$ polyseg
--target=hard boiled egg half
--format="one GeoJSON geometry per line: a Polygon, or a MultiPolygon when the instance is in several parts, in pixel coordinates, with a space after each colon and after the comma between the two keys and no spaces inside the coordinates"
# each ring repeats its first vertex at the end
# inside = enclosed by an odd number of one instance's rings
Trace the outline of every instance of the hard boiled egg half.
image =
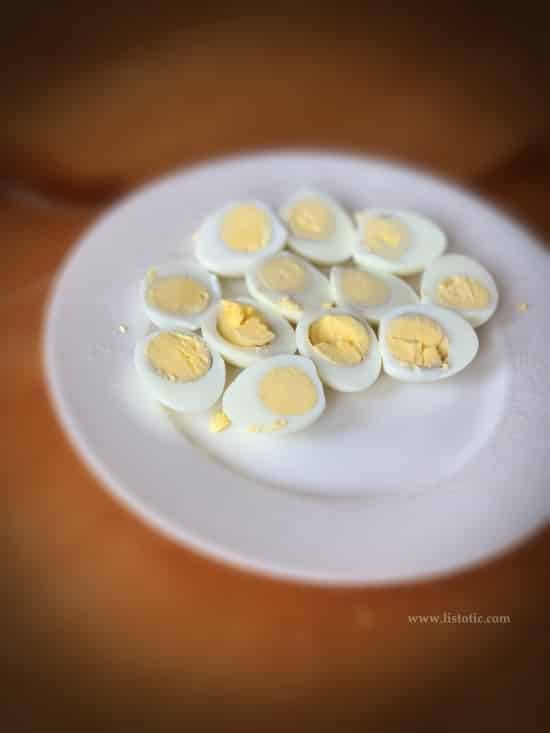
{"type": "Polygon", "coordinates": [[[137,372],[144,386],[154,399],[164,405],[177,411],[188,412],[201,412],[209,409],[221,396],[225,383],[225,365],[223,359],[214,351],[210,350],[204,340],[190,330],[161,330],[151,333],[136,344],[134,352],[134,361],[137,372]]]}
{"type": "Polygon", "coordinates": [[[282,315],[292,322],[297,322],[305,310],[316,310],[323,306],[331,307],[332,299],[328,279],[316,268],[302,258],[287,252],[280,252],[278,254],[260,259],[247,270],[245,277],[247,288],[251,296],[271,310],[282,315]]]}
{"type": "Polygon", "coordinates": [[[253,433],[267,433],[271,435],[282,435],[307,428],[320,417],[325,408],[325,398],[322,384],[319,379],[315,366],[311,360],[298,355],[281,355],[259,361],[242,371],[229,386],[224,395],[222,404],[223,412],[232,423],[253,433]]]}
{"type": "Polygon", "coordinates": [[[384,316],[380,323],[379,332],[379,342],[384,369],[393,378],[407,382],[432,382],[455,375],[467,366],[476,356],[478,349],[478,338],[472,326],[460,316],[450,310],[438,306],[428,305],[412,305],[395,309],[384,316]]]}
{"type": "Polygon", "coordinates": [[[299,321],[296,331],[296,336],[299,352],[313,361],[318,370],[321,380],[328,386],[336,390],[346,392],[355,392],[365,390],[375,382],[381,372],[381,357],[376,336],[369,324],[351,313],[340,309],[334,309],[329,312],[321,310],[315,313],[306,315],[299,321]]]}
{"type": "Polygon", "coordinates": [[[447,240],[445,233],[434,223],[427,218],[411,211],[396,209],[386,209],[370,208],[355,214],[358,230],[354,241],[353,256],[357,264],[365,267],[399,275],[408,275],[422,272],[434,259],[442,254],[446,248],[447,240]]]}
{"type": "Polygon", "coordinates": [[[170,263],[151,267],[142,283],[141,294],[146,312],[150,320],[160,328],[176,328],[197,329],[219,301],[221,294],[218,278],[195,263],[170,263]]]}
{"type": "Polygon", "coordinates": [[[209,270],[219,275],[229,277],[239,277],[244,275],[246,269],[260,257],[275,253],[285,245],[287,234],[286,229],[272,210],[265,204],[256,200],[229,203],[205,218],[194,236],[196,256],[202,265],[209,270]]]}
{"type": "Polygon", "coordinates": [[[367,319],[372,323],[377,324],[386,313],[396,307],[418,303],[419,299],[412,287],[401,279],[388,273],[349,266],[336,266],[331,269],[330,276],[330,284],[333,298],[339,306],[367,319]]]}
{"type": "Polygon", "coordinates": [[[475,327],[482,325],[494,315],[498,302],[498,293],[496,284],[490,273],[478,262],[468,257],[456,254],[449,254],[438,258],[431,263],[424,273],[421,282],[421,294],[422,302],[439,305],[454,310],[475,327]]]}
{"type": "Polygon", "coordinates": [[[227,362],[242,367],[246,367],[258,360],[281,354],[294,354],[296,350],[296,341],[293,329],[285,319],[247,298],[221,300],[209,314],[202,327],[203,338],[210,348],[220,353],[227,362]]]}
{"type": "Polygon", "coordinates": [[[355,235],[353,224],[349,216],[337,202],[326,194],[317,191],[304,189],[291,196],[280,209],[280,213],[289,230],[288,241],[290,248],[302,256],[320,265],[328,265],[342,262],[351,257],[355,235]]]}

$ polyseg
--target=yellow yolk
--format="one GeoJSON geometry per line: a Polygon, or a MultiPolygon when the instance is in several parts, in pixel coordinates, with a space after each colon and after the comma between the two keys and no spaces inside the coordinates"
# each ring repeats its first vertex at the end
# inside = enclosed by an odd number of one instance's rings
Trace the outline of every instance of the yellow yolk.
{"type": "Polygon", "coordinates": [[[186,382],[195,380],[205,375],[209,370],[211,363],[211,355],[203,341],[196,336],[174,332],[161,332],[150,340],[147,347],[147,356],[153,368],[162,376],[174,381],[186,382]]]}
{"type": "Polygon", "coordinates": [[[325,203],[316,198],[306,198],[298,202],[292,209],[288,218],[288,223],[293,234],[298,237],[305,239],[316,240],[322,240],[331,234],[334,225],[332,213],[325,203]]]}
{"type": "Polygon", "coordinates": [[[351,301],[361,305],[376,306],[383,304],[390,298],[390,291],[387,285],[380,279],[366,272],[355,270],[347,269],[343,271],[341,281],[343,294],[351,301]]]}
{"type": "Polygon", "coordinates": [[[272,259],[263,265],[259,270],[259,274],[265,286],[274,291],[279,292],[297,292],[304,288],[306,277],[306,273],[303,267],[297,262],[286,257],[282,257],[272,259]]]}
{"type": "Polygon", "coordinates": [[[267,345],[276,337],[264,317],[254,306],[233,301],[221,300],[217,324],[218,330],[225,340],[237,346],[244,347],[259,347],[267,345]]]}
{"type": "Polygon", "coordinates": [[[363,244],[372,252],[377,255],[389,260],[395,260],[399,259],[408,247],[409,236],[407,227],[400,221],[393,217],[379,216],[368,219],[364,225],[363,232],[363,244]]]}
{"type": "Polygon", "coordinates": [[[259,396],[264,405],[274,414],[282,416],[299,416],[308,413],[317,403],[318,398],[316,387],[308,375],[300,369],[295,367],[276,367],[263,376],[259,386],[259,396]]]}
{"type": "Polygon", "coordinates": [[[282,308],[291,311],[297,315],[301,314],[303,310],[300,304],[291,298],[287,296],[285,296],[278,301],[278,305],[282,308]]]}
{"type": "Polygon", "coordinates": [[[356,319],[347,315],[326,315],[314,322],[309,328],[309,339],[315,351],[333,363],[345,365],[354,365],[362,361],[369,348],[369,334],[363,325],[356,319]]]}
{"type": "Polygon", "coordinates": [[[286,419],[280,418],[269,424],[262,425],[258,425],[254,424],[249,427],[249,431],[254,433],[263,432],[275,432],[280,430],[288,424],[286,419]]]}
{"type": "Polygon", "coordinates": [[[215,433],[221,432],[228,428],[231,424],[231,421],[224,412],[220,411],[213,415],[209,422],[209,431],[215,433]]]}
{"type": "Polygon", "coordinates": [[[395,358],[406,365],[429,368],[436,367],[445,367],[448,363],[448,338],[439,324],[430,318],[412,315],[395,318],[390,324],[387,335],[387,341],[390,351],[395,358]]]}
{"type": "Polygon", "coordinates": [[[485,308],[489,303],[489,291],[478,281],[466,276],[460,276],[456,275],[448,277],[440,282],[437,289],[437,297],[440,304],[453,308],[471,310],[485,308]]]}
{"type": "Polygon", "coordinates": [[[241,204],[229,210],[225,215],[221,224],[221,238],[228,247],[237,252],[244,253],[252,253],[264,248],[271,238],[271,223],[267,213],[254,204],[241,204]]]}
{"type": "Polygon", "coordinates": [[[210,297],[208,290],[200,283],[188,276],[172,276],[157,278],[153,277],[147,291],[147,299],[150,304],[166,312],[176,314],[194,314],[199,313],[207,307],[210,297]]]}

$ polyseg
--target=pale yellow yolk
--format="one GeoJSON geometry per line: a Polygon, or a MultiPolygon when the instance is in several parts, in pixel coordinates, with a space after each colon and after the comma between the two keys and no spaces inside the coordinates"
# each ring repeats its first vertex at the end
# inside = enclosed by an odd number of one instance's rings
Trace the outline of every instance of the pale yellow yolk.
{"type": "Polygon", "coordinates": [[[318,398],[316,387],[308,375],[300,369],[295,367],[277,367],[266,373],[259,384],[259,396],[265,406],[276,415],[284,416],[299,416],[308,413],[317,403],[318,398]]]}
{"type": "Polygon", "coordinates": [[[380,279],[366,272],[355,270],[347,269],[343,271],[341,283],[344,296],[354,302],[361,305],[376,306],[386,303],[390,296],[390,291],[387,285],[380,279]]]}
{"type": "Polygon", "coordinates": [[[279,418],[271,423],[264,425],[251,425],[248,430],[255,433],[262,432],[275,432],[282,429],[288,424],[286,418],[279,418]]]}
{"type": "Polygon", "coordinates": [[[439,324],[430,318],[412,315],[399,317],[392,321],[389,327],[387,335],[387,341],[390,351],[395,358],[406,365],[429,368],[436,367],[443,367],[448,364],[448,338],[439,324]]]}
{"type": "Polygon", "coordinates": [[[380,216],[368,219],[365,224],[363,230],[363,243],[370,251],[377,255],[389,260],[396,260],[400,258],[408,247],[409,241],[409,235],[407,227],[400,221],[393,217],[380,216]]]}
{"type": "Polygon", "coordinates": [[[305,239],[318,240],[325,239],[332,231],[334,226],[332,213],[325,203],[316,198],[306,198],[298,202],[292,209],[288,218],[288,223],[293,234],[298,237],[305,239]]]}
{"type": "Polygon", "coordinates": [[[275,258],[265,263],[259,270],[259,274],[265,286],[274,291],[279,292],[298,292],[304,288],[306,277],[306,273],[303,267],[297,262],[289,258],[282,257],[275,258]]]}
{"type": "Polygon", "coordinates": [[[225,215],[221,224],[221,238],[228,247],[237,252],[244,253],[252,253],[264,248],[271,238],[271,223],[268,215],[264,210],[253,204],[241,204],[229,210],[225,215]]]}
{"type": "Polygon", "coordinates": [[[456,275],[448,277],[440,282],[437,289],[437,297],[440,304],[453,308],[464,310],[464,309],[471,310],[485,308],[489,302],[489,291],[478,281],[466,276],[460,276],[456,275]]]}
{"type": "Polygon", "coordinates": [[[369,348],[369,334],[363,325],[356,319],[347,315],[326,315],[314,322],[309,328],[309,339],[315,351],[333,363],[345,365],[353,365],[362,361],[369,348]]]}
{"type": "Polygon", "coordinates": [[[215,433],[221,432],[228,428],[231,424],[231,421],[228,417],[224,412],[220,411],[213,415],[209,422],[209,431],[215,433]]]}
{"type": "Polygon", "coordinates": [[[168,313],[190,315],[202,312],[208,305],[210,297],[208,290],[200,283],[188,276],[169,276],[161,278],[153,278],[147,292],[147,299],[150,304],[168,313]]]}
{"type": "Polygon", "coordinates": [[[233,301],[221,300],[217,324],[218,331],[227,342],[242,347],[262,347],[274,340],[275,336],[269,325],[261,313],[251,305],[243,304],[233,301]]]}
{"type": "Polygon", "coordinates": [[[211,363],[211,355],[203,341],[196,336],[173,332],[162,332],[150,340],[147,347],[147,356],[153,368],[162,376],[174,381],[186,382],[195,380],[205,375],[209,370],[211,363]]]}
{"type": "Polygon", "coordinates": [[[278,301],[278,305],[282,308],[291,311],[297,315],[301,314],[303,310],[300,304],[291,298],[287,296],[285,296],[278,301]]]}

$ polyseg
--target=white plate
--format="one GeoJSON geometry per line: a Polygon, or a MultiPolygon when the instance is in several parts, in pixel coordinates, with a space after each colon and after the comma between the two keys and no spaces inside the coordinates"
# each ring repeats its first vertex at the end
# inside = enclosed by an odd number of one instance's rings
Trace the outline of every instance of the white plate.
{"type": "Polygon", "coordinates": [[[380,161],[343,155],[284,153],[235,157],[192,168],[139,190],[103,216],[74,248],[57,280],[47,315],[44,344],[47,379],[57,412],[75,448],[108,489],[151,525],[177,541],[240,567],[288,579],[337,584],[358,584],[404,580],[450,572],[502,551],[539,527],[549,515],[550,341],[547,335],[550,310],[550,255],[526,231],[479,199],[438,179],[380,161]],[[143,393],[132,368],[132,347],[148,326],[139,301],[139,281],[151,264],[191,255],[191,235],[204,215],[231,199],[259,198],[276,207],[300,185],[327,191],[351,209],[377,206],[410,208],[433,218],[449,233],[450,249],[479,259],[496,278],[501,298],[496,316],[479,330],[481,353],[471,366],[455,378],[428,385],[402,384],[383,375],[374,387],[358,396],[328,392],[327,413],[308,431],[282,439],[228,432],[210,436],[205,415],[174,420],[143,393]],[[518,312],[518,302],[530,303],[528,312],[518,312]]]}

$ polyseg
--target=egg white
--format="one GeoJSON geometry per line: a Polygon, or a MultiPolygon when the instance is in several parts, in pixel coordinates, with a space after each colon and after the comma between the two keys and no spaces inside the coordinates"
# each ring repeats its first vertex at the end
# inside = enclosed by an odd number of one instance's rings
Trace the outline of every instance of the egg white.
{"type": "Polygon", "coordinates": [[[447,238],[442,229],[429,219],[415,212],[399,209],[389,209],[371,208],[354,214],[358,227],[353,247],[353,258],[358,265],[368,268],[398,275],[411,275],[422,271],[437,257],[443,254],[447,245],[447,238]],[[409,235],[409,246],[398,260],[390,260],[370,252],[363,243],[363,233],[366,222],[370,219],[385,215],[389,215],[396,218],[407,228],[409,235]]]}
{"type": "Polygon", "coordinates": [[[287,237],[287,229],[268,205],[256,200],[230,202],[206,217],[201,224],[194,236],[196,257],[205,268],[221,276],[230,277],[242,277],[248,267],[260,258],[275,253],[284,247],[287,237]],[[231,209],[245,203],[254,205],[266,212],[269,218],[271,226],[271,234],[268,243],[256,252],[237,252],[228,247],[221,237],[220,230],[224,217],[231,209]]]}
{"type": "Polygon", "coordinates": [[[233,301],[254,306],[264,317],[275,335],[275,339],[269,344],[259,347],[240,347],[227,341],[218,331],[217,324],[220,304],[212,310],[202,327],[202,335],[209,348],[219,353],[227,362],[240,367],[247,367],[257,361],[281,354],[294,354],[296,350],[296,340],[294,331],[285,319],[250,299],[240,297],[231,299],[233,301]]]}
{"type": "Polygon", "coordinates": [[[423,303],[429,303],[453,310],[467,320],[473,327],[479,327],[493,316],[498,305],[498,291],[495,281],[489,272],[478,262],[469,257],[457,254],[447,254],[436,259],[428,266],[423,275],[420,288],[421,292],[421,299],[423,303]],[[437,291],[439,283],[446,278],[455,275],[469,277],[478,281],[489,291],[489,303],[486,308],[474,309],[455,309],[438,302],[437,291]]]}
{"type": "Polygon", "coordinates": [[[304,415],[285,417],[286,423],[278,430],[270,432],[251,433],[260,435],[279,436],[305,429],[317,420],[324,411],[326,403],[322,384],[312,361],[302,356],[292,355],[279,355],[255,363],[242,371],[228,387],[223,397],[222,408],[233,424],[248,431],[251,426],[264,426],[272,424],[282,418],[272,412],[264,405],[259,396],[259,386],[263,377],[274,368],[285,367],[297,368],[306,373],[315,386],[317,394],[317,402],[313,408],[304,415]]]}
{"type": "Polygon", "coordinates": [[[388,375],[398,380],[406,382],[427,383],[451,377],[461,371],[469,365],[477,354],[479,345],[477,334],[471,325],[459,315],[451,310],[437,306],[425,304],[398,307],[386,314],[380,322],[379,331],[379,344],[384,370],[388,375]],[[411,367],[403,364],[392,355],[387,343],[387,333],[392,321],[396,318],[406,315],[417,315],[431,319],[439,324],[447,335],[449,345],[448,368],[436,367],[431,368],[411,367]]]}
{"type": "Polygon", "coordinates": [[[162,329],[151,333],[137,342],[134,351],[134,364],[139,377],[144,387],[153,398],[165,406],[179,412],[200,412],[208,410],[221,397],[225,384],[225,364],[222,358],[216,352],[209,349],[211,357],[211,364],[207,373],[203,376],[188,382],[173,382],[157,373],[147,355],[147,348],[150,340],[164,331],[177,332],[200,338],[190,330],[180,329],[162,329]]]}
{"type": "Polygon", "coordinates": [[[325,239],[315,240],[309,240],[296,236],[289,227],[288,240],[289,247],[298,254],[320,265],[330,265],[343,262],[351,257],[355,235],[355,230],[351,218],[339,203],[326,194],[314,190],[302,189],[291,196],[283,205],[280,210],[280,214],[283,220],[287,222],[294,206],[302,200],[308,198],[318,199],[324,204],[332,214],[333,222],[333,229],[325,239]]]}
{"type": "Polygon", "coordinates": [[[283,252],[271,257],[262,258],[255,263],[246,271],[245,280],[247,288],[251,296],[271,311],[281,315],[291,322],[296,323],[305,311],[316,310],[324,305],[329,305],[332,301],[332,295],[327,277],[305,259],[289,252],[283,252]],[[303,289],[299,291],[285,292],[272,290],[265,285],[260,275],[260,268],[273,257],[289,259],[297,263],[306,271],[306,281],[303,289]],[[301,307],[302,311],[298,312],[279,303],[287,295],[301,307]]]}

